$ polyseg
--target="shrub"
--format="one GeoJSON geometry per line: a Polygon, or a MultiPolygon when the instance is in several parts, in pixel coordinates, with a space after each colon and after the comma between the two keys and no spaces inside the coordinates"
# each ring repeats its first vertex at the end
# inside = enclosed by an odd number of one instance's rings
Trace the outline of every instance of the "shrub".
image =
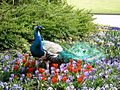
{"type": "Polygon", "coordinates": [[[65,3],[63,4],[60,3],[59,5],[54,3],[47,3],[42,0],[38,0],[37,2],[33,2],[25,4],[15,5],[17,6],[7,5],[1,5],[2,9],[1,8],[0,27],[0,46],[3,46],[0,49],[13,48],[19,47],[23,46],[23,43],[31,43],[31,42],[33,39],[33,31],[34,33],[33,27],[36,25],[41,25],[45,27],[45,29],[46,30],[42,31],[42,36],[45,37],[43,38],[51,41],[62,40],[60,39],[68,40],[70,36],[73,40],[80,39],[78,38],[83,37],[93,30],[95,30],[95,26],[94,25],[91,21],[93,20],[91,14],[89,14],[89,11],[81,10],[73,10],[73,7],[69,6],[66,4],[65,3]]]}

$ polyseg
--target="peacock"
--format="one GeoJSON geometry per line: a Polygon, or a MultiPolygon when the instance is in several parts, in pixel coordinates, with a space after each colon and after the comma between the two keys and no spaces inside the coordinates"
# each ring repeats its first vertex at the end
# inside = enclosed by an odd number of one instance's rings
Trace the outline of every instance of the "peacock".
{"type": "Polygon", "coordinates": [[[47,67],[49,67],[49,63],[48,65],[49,62],[58,63],[65,63],[69,62],[70,59],[76,60],[77,61],[78,59],[82,60],[86,60],[88,62],[94,62],[94,60],[100,60],[105,57],[104,53],[100,50],[98,50],[96,46],[90,45],[89,43],[83,42],[77,42],[72,45],[66,44],[64,47],[56,43],[50,41],[44,40],[42,39],[40,31],[41,32],[43,28],[42,26],[36,26],[34,32],[34,41],[30,48],[31,54],[35,57],[41,58],[43,60],[49,60],[47,61],[46,62],[47,67]]]}

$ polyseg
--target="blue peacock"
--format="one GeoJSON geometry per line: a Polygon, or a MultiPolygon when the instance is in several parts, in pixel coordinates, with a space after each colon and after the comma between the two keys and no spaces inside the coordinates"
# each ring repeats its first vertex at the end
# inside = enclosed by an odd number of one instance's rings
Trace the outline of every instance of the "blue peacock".
{"type": "Polygon", "coordinates": [[[94,62],[94,59],[98,60],[102,60],[100,59],[105,57],[104,53],[97,49],[97,47],[89,45],[88,43],[84,42],[77,42],[74,44],[70,46],[71,45],[67,44],[66,47],[70,47],[68,48],[62,47],[62,46],[56,43],[50,41],[42,40],[41,34],[40,33],[43,28],[42,26],[37,26],[35,27],[34,36],[34,41],[30,48],[30,50],[32,54],[34,57],[38,57],[44,60],[49,60],[50,62],[59,63],[64,63],[62,62],[66,63],[69,62],[70,59],[76,60],[80,59],[82,60],[86,60],[88,62],[94,62]]]}

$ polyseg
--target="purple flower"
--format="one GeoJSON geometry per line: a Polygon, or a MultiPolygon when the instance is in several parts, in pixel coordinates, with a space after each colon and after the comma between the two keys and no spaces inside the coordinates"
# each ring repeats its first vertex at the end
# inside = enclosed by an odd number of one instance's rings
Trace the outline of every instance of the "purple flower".
{"type": "Polygon", "coordinates": [[[18,58],[22,58],[22,54],[18,53],[20,54],[16,54],[18,55],[18,58]]]}
{"type": "Polygon", "coordinates": [[[25,74],[22,74],[22,78],[26,77],[25,76],[25,74]]]}
{"type": "Polygon", "coordinates": [[[9,77],[9,81],[12,82],[12,79],[14,78],[9,77]]]}
{"type": "Polygon", "coordinates": [[[99,73],[99,76],[102,77],[103,75],[103,73],[99,73]]]}
{"type": "Polygon", "coordinates": [[[117,68],[120,73],[120,66],[117,68]]]}
{"type": "Polygon", "coordinates": [[[114,61],[116,62],[113,62],[113,66],[116,67],[114,66],[118,66],[118,62],[114,61]]]}
{"type": "Polygon", "coordinates": [[[70,86],[67,86],[66,90],[71,90],[70,86]]]}
{"type": "Polygon", "coordinates": [[[51,71],[52,69],[54,72],[55,68],[56,67],[51,67],[51,71]]]}
{"type": "Polygon", "coordinates": [[[51,79],[49,76],[47,79],[50,83],[51,79]]]}
{"type": "Polygon", "coordinates": [[[96,69],[94,68],[92,68],[92,73],[95,73],[96,71],[96,69]]]}
{"type": "Polygon", "coordinates": [[[11,78],[15,77],[14,76],[14,74],[11,74],[11,78]]]}
{"type": "Polygon", "coordinates": [[[101,69],[104,69],[104,66],[102,65],[98,67],[101,69]]]}
{"type": "Polygon", "coordinates": [[[118,76],[116,75],[114,75],[114,79],[117,79],[118,76]]]}
{"type": "Polygon", "coordinates": [[[63,72],[64,71],[64,67],[59,69],[61,70],[59,71],[63,72]]]}
{"type": "Polygon", "coordinates": [[[6,55],[3,57],[7,60],[9,60],[9,56],[7,55],[6,55]]]}
{"type": "Polygon", "coordinates": [[[5,72],[7,72],[8,68],[6,67],[4,67],[3,70],[5,72]]]}
{"type": "Polygon", "coordinates": [[[109,74],[109,71],[106,70],[105,73],[108,74],[109,74]]]}
{"type": "Polygon", "coordinates": [[[106,90],[105,87],[101,87],[101,90],[106,90]]]}
{"type": "Polygon", "coordinates": [[[119,43],[118,41],[117,46],[120,46],[120,42],[119,43]]]}
{"type": "Polygon", "coordinates": [[[91,75],[89,78],[92,82],[93,78],[91,75]]]}
{"type": "Polygon", "coordinates": [[[12,60],[12,64],[14,64],[16,60],[12,60]]]}
{"type": "Polygon", "coordinates": [[[74,77],[72,76],[68,76],[68,78],[72,81],[74,77]]]}
{"type": "Polygon", "coordinates": [[[4,59],[3,60],[2,58],[1,63],[4,64],[4,59]]]}
{"type": "Polygon", "coordinates": [[[99,61],[96,61],[95,64],[98,65],[99,65],[99,61]]]}
{"type": "Polygon", "coordinates": [[[37,70],[36,69],[35,74],[38,74],[40,72],[37,70]]]}
{"type": "Polygon", "coordinates": [[[60,69],[64,67],[65,65],[66,64],[61,64],[60,67],[60,69]]]}
{"type": "Polygon", "coordinates": [[[88,77],[89,75],[88,71],[87,73],[86,71],[84,74],[85,77],[88,77]]]}
{"type": "Polygon", "coordinates": [[[16,89],[20,87],[16,84],[13,84],[12,89],[16,89]]]}
{"type": "Polygon", "coordinates": [[[67,78],[66,83],[69,84],[70,82],[69,78],[68,80],[67,78]]]}
{"type": "Polygon", "coordinates": [[[39,73],[37,78],[39,79],[37,80],[41,80],[41,75],[39,73]]]}
{"type": "Polygon", "coordinates": [[[21,67],[21,72],[24,72],[25,68],[23,67],[21,67]]]}
{"type": "Polygon", "coordinates": [[[112,69],[108,69],[108,71],[111,75],[112,72],[112,69]]]}
{"type": "Polygon", "coordinates": [[[97,77],[97,76],[98,75],[94,75],[93,77],[95,81],[97,77]]]}
{"type": "Polygon", "coordinates": [[[67,74],[68,72],[68,70],[64,70],[64,73],[67,74]]]}
{"type": "Polygon", "coordinates": [[[7,86],[6,85],[4,90],[9,90],[9,87],[7,86]]]}
{"type": "Polygon", "coordinates": [[[21,76],[20,81],[23,81],[23,78],[21,76]]]}
{"type": "Polygon", "coordinates": [[[10,64],[10,61],[7,61],[7,64],[10,64]]]}
{"type": "Polygon", "coordinates": [[[57,73],[60,72],[60,69],[57,69],[56,71],[57,73]]]}
{"type": "Polygon", "coordinates": [[[58,78],[59,82],[60,81],[62,80],[62,76],[59,75],[58,78]]]}
{"type": "Polygon", "coordinates": [[[48,74],[49,74],[49,70],[45,70],[45,73],[48,74]]]}
{"type": "Polygon", "coordinates": [[[105,78],[108,79],[108,75],[105,75],[105,78]]]}

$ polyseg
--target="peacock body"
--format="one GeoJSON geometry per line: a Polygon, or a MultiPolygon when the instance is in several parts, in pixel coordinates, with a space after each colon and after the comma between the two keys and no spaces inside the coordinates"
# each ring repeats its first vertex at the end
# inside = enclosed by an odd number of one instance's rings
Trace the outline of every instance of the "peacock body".
{"type": "Polygon", "coordinates": [[[97,60],[99,60],[104,57],[105,57],[104,53],[100,50],[98,50],[96,46],[91,45],[85,42],[76,42],[75,44],[71,45],[66,44],[66,47],[60,47],[62,46],[58,44],[50,41],[42,40],[42,38],[40,34],[38,29],[42,29],[42,27],[41,26],[37,26],[36,31],[35,29],[34,36],[35,38],[33,43],[30,48],[32,55],[36,57],[40,57],[41,58],[42,56],[46,56],[47,58],[47,54],[45,52],[46,50],[48,54],[52,56],[50,57],[54,59],[54,61],[57,60],[57,62],[61,62],[58,60],[64,60],[64,62],[69,62],[69,59],[78,60],[78,59],[85,60],[89,62],[94,62],[95,58],[97,60]]]}

